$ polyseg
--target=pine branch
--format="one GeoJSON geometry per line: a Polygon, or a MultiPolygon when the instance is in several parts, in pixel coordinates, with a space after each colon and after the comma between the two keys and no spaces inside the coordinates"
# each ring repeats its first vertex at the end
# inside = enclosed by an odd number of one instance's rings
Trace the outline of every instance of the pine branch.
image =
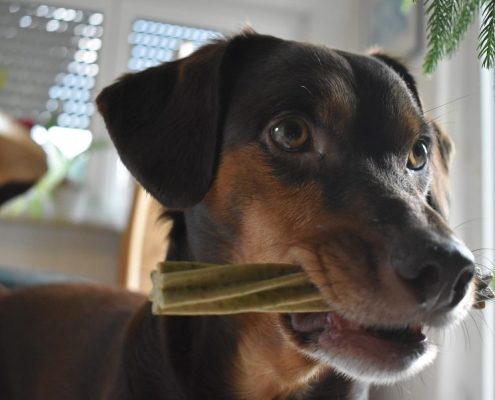
{"type": "Polygon", "coordinates": [[[495,66],[495,0],[424,0],[427,19],[427,52],[423,65],[424,73],[432,73],[441,59],[454,54],[469,27],[473,22],[480,8],[482,9],[482,22],[479,35],[478,57],[482,62],[482,67],[491,68],[495,66]]]}
{"type": "Polygon", "coordinates": [[[423,68],[426,73],[430,73],[434,71],[440,59],[442,59],[446,53],[446,44],[449,40],[452,28],[452,12],[454,0],[425,0],[426,13],[427,19],[427,53],[423,64],[423,68]]]}
{"type": "Polygon", "coordinates": [[[473,21],[480,6],[480,0],[455,0],[454,3],[452,30],[451,34],[446,44],[446,55],[450,56],[454,54],[458,47],[461,40],[473,21]]]}
{"type": "Polygon", "coordinates": [[[479,39],[478,52],[478,57],[482,62],[482,66],[485,68],[492,68],[495,64],[495,0],[483,0],[482,5],[484,6],[482,20],[481,30],[478,39],[479,39]]]}

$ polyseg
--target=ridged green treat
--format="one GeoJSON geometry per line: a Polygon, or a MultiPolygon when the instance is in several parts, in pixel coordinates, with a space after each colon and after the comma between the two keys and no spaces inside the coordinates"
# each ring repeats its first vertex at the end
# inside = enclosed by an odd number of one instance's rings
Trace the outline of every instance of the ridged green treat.
{"type": "Polygon", "coordinates": [[[299,266],[287,264],[242,264],[220,265],[186,262],[165,262],[159,264],[157,270],[152,273],[153,288],[150,297],[153,304],[153,313],[159,315],[163,314],[180,315],[208,315],[231,314],[249,312],[312,312],[329,311],[329,305],[322,298],[318,289],[309,282],[306,275],[299,266]]]}
{"type": "MultiPolygon", "coordinates": [[[[152,272],[153,289],[150,295],[153,313],[157,315],[210,315],[233,314],[249,312],[298,313],[331,311],[331,307],[322,297],[320,292],[308,279],[306,274],[300,266],[286,264],[242,264],[220,265],[190,262],[165,262],[158,264],[157,270],[152,272]]],[[[482,309],[486,300],[492,300],[495,296],[489,285],[493,277],[490,273],[484,273],[478,268],[475,272],[476,293],[473,308],[482,309]]]]}

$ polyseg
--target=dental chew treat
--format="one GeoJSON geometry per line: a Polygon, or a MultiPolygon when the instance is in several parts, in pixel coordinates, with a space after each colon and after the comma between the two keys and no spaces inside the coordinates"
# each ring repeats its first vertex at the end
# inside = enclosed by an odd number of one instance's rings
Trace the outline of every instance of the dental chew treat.
{"type": "MultiPolygon", "coordinates": [[[[215,315],[251,312],[300,313],[331,311],[331,307],[322,297],[319,291],[309,280],[301,267],[288,264],[241,264],[219,265],[191,262],[173,262],[169,261],[158,264],[157,270],[152,272],[153,289],[150,295],[153,314],[158,315],[215,315]]],[[[477,288],[473,307],[479,309],[484,308],[485,301],[493,298],[494,294],[488,285],[492,278],[490,274],[483,274],[479,268],[475,270],[477,288]]]]}

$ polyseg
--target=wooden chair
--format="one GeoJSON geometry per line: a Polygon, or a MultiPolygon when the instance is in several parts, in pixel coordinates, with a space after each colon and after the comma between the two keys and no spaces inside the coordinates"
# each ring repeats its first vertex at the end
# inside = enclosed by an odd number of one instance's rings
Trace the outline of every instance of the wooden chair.
{"type": "Polygon", "coordinates": [[[128,225],[123,237],[120,273],[122,285],[131,290],[139,291],[148,293],[151,288],[150,274],[158,262],[163,261],[168,245],[166,238],[171,227],[171,222],[160,220],[160,216],[163,211],[163,207],[140,186],[136,185],[133,202],[128,225]]]}

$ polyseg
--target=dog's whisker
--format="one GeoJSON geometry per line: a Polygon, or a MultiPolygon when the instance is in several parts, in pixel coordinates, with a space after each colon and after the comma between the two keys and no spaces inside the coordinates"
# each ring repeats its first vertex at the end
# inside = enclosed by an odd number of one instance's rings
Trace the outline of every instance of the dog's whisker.
{"type": "Polygon", "coordinates": [[[495,268],[495,261],[490,257],[480,252],[478,252],[472,251],[476,261],[479,265],[480,266],[493,272],[495,268]],[[483,263],[480,262],[483,261],[483,263]]]}
{"type": "Polygon", "coordinates": [[[492,263],[492,265],[487,265],[479,262],[475,262],[474,264],[479,267],[483,269],[492,273],[494,273],[495,271],[495,267],[492,263]]]}
{"type": "Polygon", "coordinates": [[[462,330],[463,331],[464,347],[465,351],[468,352],[472,347],[470,332],[465,320],[461,322],[462,330]]]}
{"type": "Polygon", "coordinates": [[[481,247],[483,248],[478,248],[471,250],[473,253],[487,251],[495,252],[495,248],[485,247],[481,247]]]}
{"type": "Polygon", "coordinates": [[[472,320],[474,327],[475,327],[478,334],[478,337],[480,341],[483,339],[483,335],[479,325],[478,322],[476,315],[475,315],[471,312],[469,312],[468,315],[471,320],[472,320]]]}
{"type": "Polygon", "coordinates": [[[430,117],[431,122],[440,123],[442,124],[442,126],[448,127],[449,125],[453,123],[454,122],[450,120],[451,112],[446,112],[430,117]]]}
{"type": "Polygon", "coordinates": [[[453,231],[457,231],[459,228],[472,223],[481,221],[481,218],[473,218],[468,220],[467,220],[457,225],[455,225],[452,229],[453,231]]]}
{"type": "MultiPolygon", "coordinates": [[[[479,321],[483,324],[483,328],[488,330],[489,331],[491,340],[495,340],[495,332],[490,324],[487,323],[486,317],[484,312],[482,312],[474,310],[470,310],[470,314],[471,314],[475,313],[474,317],[477,317],[479,321]]],[[[485,337],[482,333],[481,336],[481,340],[483,341],[485,337]]]]}
{"type": "Polygon", "coordinates": [[[461,96],[451,100],[447,102],[429,109],[425,111],[425,113],[429,113],[440,108],[442,108],[460,101],[465,99],[471,97],[470,93],[465,95],[461,96]]]}
{"type": "Polygon", "coordinates": [[[306,91],[312,96],[314,96],[314,95],[308,87],[304,85],[300,85],[300,87],[306,91]]]}

